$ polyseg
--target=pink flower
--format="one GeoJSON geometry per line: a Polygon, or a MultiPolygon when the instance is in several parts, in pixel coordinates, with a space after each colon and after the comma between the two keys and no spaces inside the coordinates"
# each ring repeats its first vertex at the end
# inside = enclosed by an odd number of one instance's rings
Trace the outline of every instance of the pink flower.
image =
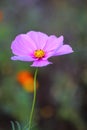
{"type": "Polygon", "coordinates": [[[63,45],[63,40],[64,40],[63,36],[57,37],[53,35],[49,36],[41,32],[31,31],[25,34],[22,34],[18,35],[12,43],[11,47],[12,51],[15,56],[11,57],[12,60],[18,60],[23,61],[32,62],[34,63],[30,66],[41,67],[49,65],[47,64],[52,64],[52,62],[49,62],[48,59],[49,58],[53,56],[57,56],[71,53],[73,52],[72,48],[68,45],[67,44],[63,45]]]}

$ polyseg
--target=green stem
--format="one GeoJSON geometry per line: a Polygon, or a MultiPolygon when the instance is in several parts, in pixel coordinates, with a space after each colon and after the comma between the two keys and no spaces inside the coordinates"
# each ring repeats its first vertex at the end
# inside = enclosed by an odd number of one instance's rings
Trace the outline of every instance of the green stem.
{"type": "Polygon", "coordinates": [[[29,130],[31,129],[32,121],[34,110],[36,98],[36,82],[37,84],[36,80],[38,69],[37,67],[34,75],[34,95],[33,100],[32,107],[30,115],[29,124],[29,130]]]}

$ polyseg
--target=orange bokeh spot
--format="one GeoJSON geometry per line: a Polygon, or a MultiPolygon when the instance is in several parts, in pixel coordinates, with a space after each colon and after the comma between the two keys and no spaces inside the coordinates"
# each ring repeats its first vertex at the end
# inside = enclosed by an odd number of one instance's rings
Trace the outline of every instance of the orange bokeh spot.
{"type": "Polygon", "coordinates": [[[40,109],[40,116],[44,118],[50,118],[54,115],[54,111],[55,112],[53,107],[49,105],[45,106],[44,107],[40,109]]]}
{"type": "MultiPolygon", "coordinates": [[[[34,90],[34,80],[33,76],[29,71],[25,70],[24,71],[20,71],[17,75],[17,80],[22,86],[25,90],[29,92],[33,92],[34,90]]],[[[37,87],[38,89],[38,85],[37,83],[37,87]]]]}
{"type": "Polygon", "coordinates": [[[3,19],[3,13],[0,9],[0,23],[3,19]]]}

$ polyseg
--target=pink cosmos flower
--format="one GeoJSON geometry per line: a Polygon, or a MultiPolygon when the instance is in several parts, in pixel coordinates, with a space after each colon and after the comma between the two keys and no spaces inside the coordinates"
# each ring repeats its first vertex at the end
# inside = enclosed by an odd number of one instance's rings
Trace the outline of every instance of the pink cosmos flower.
{"type": "Polygon", "coordinates": [[[52,63],[53,62],[49,62],[48,59],[49,58],[53,56],[57,56],[71,53],[73,52],[72,48],[68,45],[67,44],[63,45],[63,40],[64,40],[63,36],[57,37],[53,35],[49,36],[48,35],[41,32],[31,31],[25,34],[22,34],[18,35],[12,43],[11,47],[12,51],[15,56],[11,57],[12,60],[18,60],[23,61],[32,62],[34,63],[30,66],[40,67],[47,66],[47,65],[52,63]]]}

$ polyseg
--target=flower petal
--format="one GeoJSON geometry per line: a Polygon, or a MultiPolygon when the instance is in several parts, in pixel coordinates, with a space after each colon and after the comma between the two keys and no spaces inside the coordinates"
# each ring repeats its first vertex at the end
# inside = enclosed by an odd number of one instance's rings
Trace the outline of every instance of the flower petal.
{"type": "Polygon", "coordinates": [[[57,36],[51,35],[48,40],[45,47],[44,48],[44,49],[46,53],[44,60],[48,59],[49,57],[54,56],[55,52],[63,45],[63,36],[58,37],[60,38],[55,37],[57,36]]]}
{"type": "Polygon", "coordinates": [[[68,45],[64,45],[58,49],[54,54],[54,56],[62,55],[72,53],[73,52],[72,48],[68,45]]]}
{"type": "Polygon", "coordinates": [[[53,51],[63,45],[63,36],[58,37],[60,38],[55,37],[57,36],[51,35],[48,39],[46,44],[44,48],[45,51],[50,52],[48,51],[53,51]]]}
{"type": "Polygon", "coordinates": [[[35,59],[31,57],[27,56],[14,56],[10,58],[12,59],[10,60],[14,60],[27,61],[34,61],[35,59]]]}
{"type": "Polygon", "coordinates": [[[52,64],[52,62],[50,62],[47,60],[37,60],[36,62],[35,60],[31,66],[36,67],[41,67],[46,66],[50,64],[52,64]]]}
{"type": "Polygon", "coordinates": [[[32,50],[36,49],[35,43],[34,43],[30,37],[25,34],[20,34],[22,35],[18,35],[12,43],[11,48],[13,53],[16,55],[22,56],[23,55],[27,55],[32,52],[32,50]]]}
{"type": "Polygon", "coordinates": [[[47,41],[48,37],[46,34],[45,34],[41,32],[31,31],[26,34],[35,42],[35,43],[37,47],[37,49],[43,49],[43,48],[45,45],[47,41]]]}

